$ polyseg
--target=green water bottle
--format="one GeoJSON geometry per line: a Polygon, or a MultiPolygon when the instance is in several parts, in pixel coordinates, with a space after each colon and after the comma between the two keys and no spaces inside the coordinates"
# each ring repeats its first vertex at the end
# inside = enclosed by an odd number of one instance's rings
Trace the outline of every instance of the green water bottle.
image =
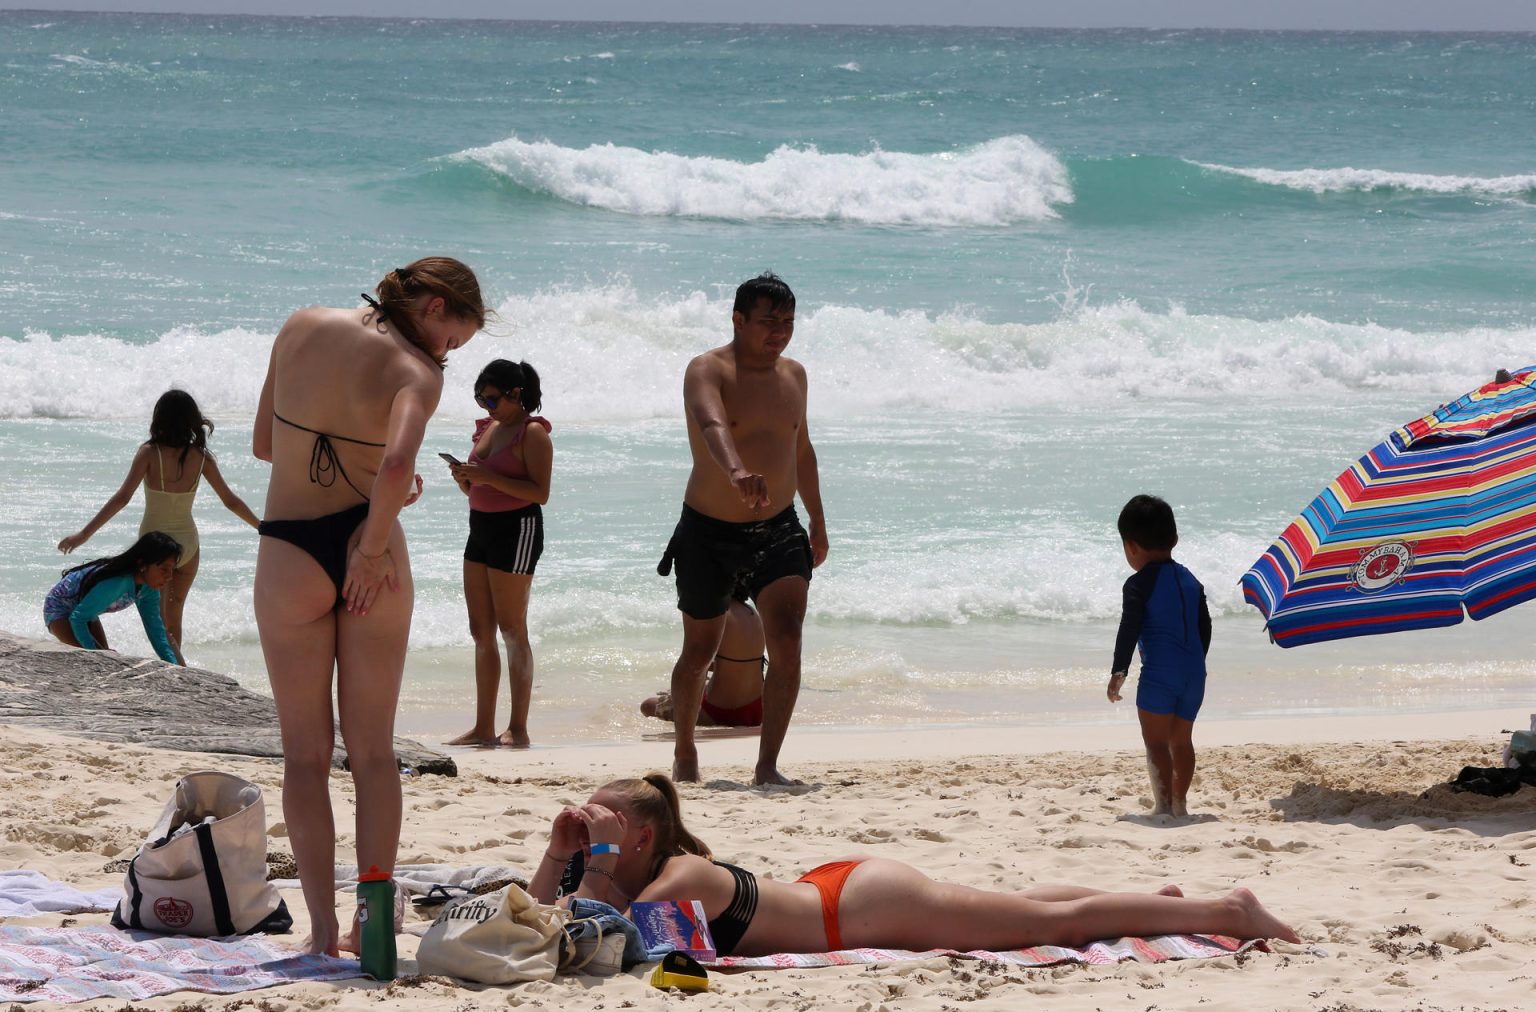
{"type": "Polygon", "coordinates": [[[361,969],[380,982],[396,979],[397,959],[394,925],[394,909],[395,887],[389,875],[380,871],[376,865],[360,875],[357,889],[361,969]]]}

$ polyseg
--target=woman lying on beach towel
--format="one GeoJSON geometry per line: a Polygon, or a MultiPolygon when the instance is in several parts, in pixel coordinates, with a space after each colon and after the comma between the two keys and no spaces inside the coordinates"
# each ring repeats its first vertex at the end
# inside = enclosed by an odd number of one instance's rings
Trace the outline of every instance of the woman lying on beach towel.
{"type": "Polygon", "coordinates": [[[603,900],[622,910],[633,900],[701,900],[719,953],[743,956],[831,951],[867,947],[924,950],[936,948],[1006,950],[1043,945],[1078,946],[1097,939],[1191,933],[1298,941],[1298,936],[1242,888],[1216,899],[1187,899],[1173,886],[1152,894],[1107,892],[1076,886],[1046,886],[1015,893],[999,893],[935,881],[903,862],[879,858],[854,858],[822,865],[792,883],[757,877],[747,870],[712,860],[710,849],[684,828],[675,787],[667,776],[654,772],[641,779],[616,780],[602,787],[582,806],[565,808],[554,818],[549,846],[528,891],[546,904],[571,893],[603,900]]]}
{"type": "Polygon", "coordinates": [[[170,585],[182,546],[169,535],[157,531],[144,534],[129,549],[115,557],[95,560],[67,570],[46,596],[43,616],[50,632],[63,643],[88,649],[109,649],[99,616],[136,605],[151,645],[161,659],[174,664],[184,663],[164,624],[161,609],[161,592],[170,585]]]}

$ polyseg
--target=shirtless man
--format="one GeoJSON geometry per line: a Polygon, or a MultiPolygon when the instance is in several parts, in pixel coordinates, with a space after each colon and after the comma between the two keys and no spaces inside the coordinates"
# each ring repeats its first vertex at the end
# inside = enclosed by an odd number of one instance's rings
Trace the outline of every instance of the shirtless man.
{"type": "Polygon", "coordinates": [[[777,770],[778,758],[798,695],[801,673],[801,634],[811,570],[825,559],[828,549],[815,454],[806,425],[807,381],[803,365],[781,356],[793,335],[795,298],[786,283],[766,273],[739,286],[732,311],[733,341],[692,359],[684,375],[684,400],[692,462],[682,514],[657,572],[667,576],[675,563],[679,609],[683,612],[684,643],[670,680],[675,740],[673,779],[699,781],[695,730],[707,669],[719,650],[733,587],[740,581],[756,603],[763,623],[769,661],[763,688],[763,716],[755,784],[795,784],[777,770]],[[809,534],[801,525],[792,501],[798,492],[810,518],[809,534]]]}

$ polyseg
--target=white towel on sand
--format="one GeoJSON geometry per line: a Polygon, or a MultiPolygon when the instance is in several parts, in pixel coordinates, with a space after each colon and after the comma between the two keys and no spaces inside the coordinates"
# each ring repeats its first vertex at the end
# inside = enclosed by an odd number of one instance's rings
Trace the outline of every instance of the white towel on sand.
{"type": "MultiPolygon", "coordinates": [[[[508,866],[460,866],[449,864],[396,865],[394,879],[400,889],[411,895],[425,895],[434,885],[457,886],[472,889],[478,884],[504,878],[525,878],[519,870],[508,866]]],[[[358,868],[354,865],[337,865],[334,872],[335,887],[338,891],[354,889],[357,884],[358,868]]],[[[300,888],[298,879],[273,881],[278,888],[300,888]]]]}
{"type": "Polygon", "coordinates": [[[74,913],[112,910],[122,896],[121,886],[103,890],[86,892],[70,885],[52,881],[40,872],[25,870],[0,870],[0,917],[28,917],[48,913],[74,913]]]}

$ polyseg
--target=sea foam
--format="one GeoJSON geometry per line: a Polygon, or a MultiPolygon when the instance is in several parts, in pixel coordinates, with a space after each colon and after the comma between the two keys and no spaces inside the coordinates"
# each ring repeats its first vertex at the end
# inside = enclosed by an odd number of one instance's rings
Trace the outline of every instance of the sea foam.
{"type": "MultiPolygon", "coordinates": [[[[1371,324],[1336,323],[1310,316],[1263,320],[1151,310],[1122,303],[1072,306],[1055,319],[1034,323],[986,321],[964,313],[897,311],[841,305],[801,306],[791,354],[810,368],[812,412],[820,418],[856,418],[926,409],[965,414],[1159,398],[1211,399],[1325,397],[1350,391],[1402,390],[1424,399],[1429,407],[1486,381],[1496,367],[1519,368],[1535,358],[1536,326],[1417,332],[1371,324]]],[[[482,363],[497,356],[529,361],[541,371],[546,402],[566,420],[599,423],[676,416],[683,370],[690,358],[729,339],[730,301],[696,292],[680,297],[649,296],[623,283],[593,288],[547,291],[500,302],[498,324],[449,361],[446,389],[468,389],[482,363]]],[[[273,335],[240,328],[208,333],[181,327],[144,346],[99,336],[28,334],[23,340],[0,339],[0,418],[144,417],[167,385],[184,384],[214,418],[252,416],[273,335]]],[[[445,397],[440,415],[467,418],[476,410],[466,398],[445,397]]]]}
{"type": "Polygon", "coordinates": [[[1293,170],[1235,167],[1218,164],[1192,163],[1208,170],[1240,176],[1265,184],[1318,193],[1392,191],[1412,192],[1439,195],[1478,195],[1509,198],[1527,198],[1536,193],[1536,173],[1486,177],[1401,172],[1381,169],[1333,168],[1312,168],[1293,170]]]}
{"type": "Polygon", "coordinates": [[[909,153],[875,150],[856,154],[823,152],[814,147],[780,146],[758,163],[644,150],[605,144],[576,149],[545,141],[527,142],[514,137],[452,156],[474,162],[530,191],[548,194],[570,203],[638,215],[750,219],[845,221],[882,225],[957,226],[998,226],[1055,218],[1053,207],[1073,200],[1067,169],[1059,159],[1026,136],[1016,134],[951,152],[909,153]]]}

